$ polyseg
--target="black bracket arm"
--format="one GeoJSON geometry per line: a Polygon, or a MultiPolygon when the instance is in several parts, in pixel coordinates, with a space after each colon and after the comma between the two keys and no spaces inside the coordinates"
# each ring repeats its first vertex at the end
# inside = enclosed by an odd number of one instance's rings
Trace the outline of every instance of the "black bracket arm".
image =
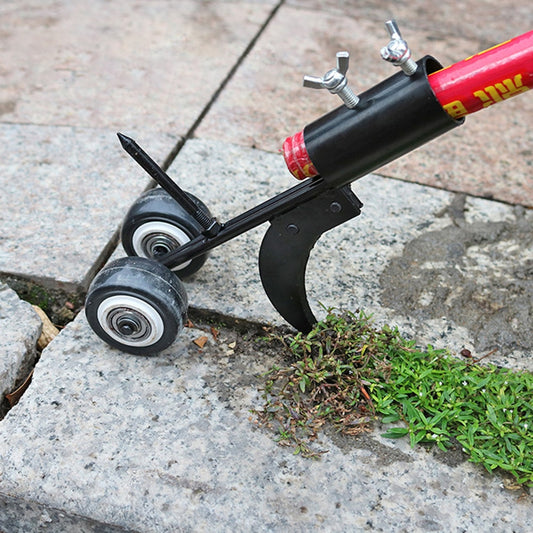
{"type": "Polygon", "coordinates": [[[259,267],[262,284],[269,299],[281,316],[299,331],[308,332],[317,321],[308,303],[305,286],[305,274],[310,251],[323,233],[360,214],[362,204],[351,190],[349,184],[339,189],[331,189],[272,219],[271,224],[263,239],[259,254],[259,267]]]}

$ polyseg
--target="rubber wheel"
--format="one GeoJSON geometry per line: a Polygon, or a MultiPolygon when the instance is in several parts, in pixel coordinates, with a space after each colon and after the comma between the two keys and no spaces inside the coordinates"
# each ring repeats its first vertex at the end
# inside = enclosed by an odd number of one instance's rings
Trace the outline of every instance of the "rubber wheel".
{"type": "Polygon", "coordinates": [[[167,268],[154,260],[136,257],[125,257],[112,262],[95,277],[89,288],[86,300],[85,311],[88,322],[96,334],[108,344],[125,352],[140,355],[153,355],[163,350],[172,344],[183,328],[186,320],[187,298],[182,282],[167,268]]]}
{"type": "MultiPolygon", "coordinates": [[[[136,256],[157,259],[181,246],[202,233],[203,229],[201,225],[160,187],[145,192],[130,208],[123,222],[121,232],[121,239],[124,249],[129,256],[136,256]]],[[[202,267],[206,260],[208,254],[204,254],[189,261],[172,267],[172,271],[181,278],[192,275],[202,267]]],[[[210,215],[209,210],[198,198],[189,194],[192,200],[210,215]]]]}

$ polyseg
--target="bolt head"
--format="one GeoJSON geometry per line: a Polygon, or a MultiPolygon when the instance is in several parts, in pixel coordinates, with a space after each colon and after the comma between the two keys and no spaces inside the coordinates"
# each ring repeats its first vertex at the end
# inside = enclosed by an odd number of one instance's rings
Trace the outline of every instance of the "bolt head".
{"type": "Polygon", "coordinates": [[[336,202],[332,202],[330,205],[330,211],[333,213],[338,213],[342,210],[342,206],[340,203],[336,202]]]}
{"type": "Polygon", "coordinates": [[[295,224],[291,224],[287,225],[286,229],[289,234],[295,235],[299,233],[299,227],[295,224]]]}
{"type": "Polygon", "coordinates": [[[396,63],[402,63],[406,61],[410,58],[410,51],[408,47],[406,42],[402,40],[392,40],[386,47],[381,50],[381,54],[384,59],[396,63]]]}

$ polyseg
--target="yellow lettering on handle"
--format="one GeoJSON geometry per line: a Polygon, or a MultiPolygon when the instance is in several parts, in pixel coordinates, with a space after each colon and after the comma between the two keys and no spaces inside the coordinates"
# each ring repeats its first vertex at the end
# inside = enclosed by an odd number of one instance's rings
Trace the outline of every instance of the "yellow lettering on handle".
{"type": "Polygon", "coordinates": [[[455,100],[443,106],[443,109],[453,118],[459,118],[468,114],[468,111],[460,100],[455,100]]]}
{"type": "Polygon", "coordinates": [[[487,107],[493,104],[509,98],[519,93],[527,91],[529,87],[523,85],[521,74],[516,74],[513,79],[508,78],[492,86],[485,87],[484,90],[479,90],[474,92],[473,95],[481,100],[483,107],[487,107]]]}
{"type": "Polygon", "coordinates": [[[484,108],[489,106],[495,103],[483,90],[479,90],[474,92],[473,95],[481,100],[482,103],[484,108]]]}

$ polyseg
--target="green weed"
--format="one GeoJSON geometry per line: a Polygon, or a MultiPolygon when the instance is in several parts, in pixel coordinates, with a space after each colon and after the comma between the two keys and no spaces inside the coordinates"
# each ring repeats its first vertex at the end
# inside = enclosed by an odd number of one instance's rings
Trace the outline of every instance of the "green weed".
{"type": "Polygon", "coordinates": [[[307,457],[316,457],[325,451],[316,448],[318,430],[326,423],[330,423],[343,433],[356,435],[369,430],[373,421],[379,418],[385,424],[397,424],[382,435],[389,438],[409,437],[412,446],[421,443],[431,443],[446,451],[454,442],[459,442],[470,461],[481,464],[490,472],[500,468],[513,476],[518,484],[529,487],[533,485],[533,374],[457,359],[444,350],[436,350],[429,346],[424,350],[416,349],[414,341],[405,340],[397,330],[386,326],[378,329],[364,313],[334,312],[329,309],[327,317],[308,334],[275,337],[275,341],[280,342],[291,361],[287,366],[274,368],[265,376],[264,407],[255,412],[261,422],[276,429],[279,443],[293,446],[295,451],[307,457]]]}

